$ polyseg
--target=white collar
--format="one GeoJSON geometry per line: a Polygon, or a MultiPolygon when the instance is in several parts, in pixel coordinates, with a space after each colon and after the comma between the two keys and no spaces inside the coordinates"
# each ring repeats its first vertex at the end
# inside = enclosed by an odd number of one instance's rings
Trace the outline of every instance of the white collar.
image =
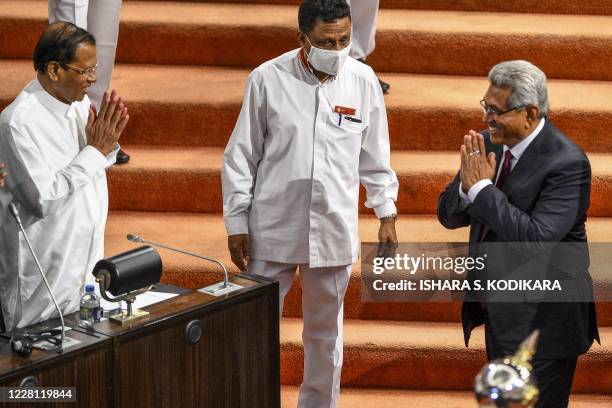
{"type": "Polygon", "coordinates": [[[53,112],[59,115],[66,116],[70,110],[72,104],[68,104],[61,101],[56,98],[46,91],[40,82],[36,79],[32,83],[34,94],[39,101],[43,105],[53,112]]]}
{"type": "Polygon", "coordinates": [[[514,159],[518,161],[527,148],[533,141],[543,128],[545,124],[545,118],[542,118],[539,123],[537,127],[529,135],[514,146],[514,147],[510,148],[504,144],[503,149],[504,154],[509,149],[514,159]]]}

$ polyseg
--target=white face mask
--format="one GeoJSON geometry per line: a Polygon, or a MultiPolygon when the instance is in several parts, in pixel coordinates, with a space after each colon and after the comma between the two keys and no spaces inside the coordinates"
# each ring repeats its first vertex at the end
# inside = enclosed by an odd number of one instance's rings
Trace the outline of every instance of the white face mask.
{"type": "Polygon", "coordinates": [[[339,71],[349,55],[351,44],[339,51],[330,50],[326,50],[314,47],[307,36],[306,37],[311,46],[310,52],[307,55],[307,61],[317,70],[332,75],[337,75],[339,71]]]}

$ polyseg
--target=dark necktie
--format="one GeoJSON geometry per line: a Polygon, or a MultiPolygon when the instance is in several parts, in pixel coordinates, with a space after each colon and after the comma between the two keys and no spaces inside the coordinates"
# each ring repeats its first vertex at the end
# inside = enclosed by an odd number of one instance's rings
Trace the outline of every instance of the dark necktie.
{"type": "Polygon", "coordinates": [[[497,188],[501,189],[505,183],[511,171],[511,161],[513,157],[511,151],[507,150],[504,155],[504,161],[499,175],[495,184],[497,188]]]}
{"type": "MultiPolygon", "coordinates": [[[[511,161],[513,157],[512,153],[508,149],[504,155],[504,159],[501,170],[497,179],[495,185],[498,189],[502,188],[511,172],[511,161]]],[[[478,240],[479,242],[483,241],[490,228],[488,225],[483,225],[478,240]]]]}

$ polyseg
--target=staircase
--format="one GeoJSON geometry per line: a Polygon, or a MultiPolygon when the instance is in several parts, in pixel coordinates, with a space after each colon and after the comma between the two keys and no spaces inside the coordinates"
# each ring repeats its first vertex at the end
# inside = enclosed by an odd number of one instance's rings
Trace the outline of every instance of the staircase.
{"type": "MultiPolygon", "coordinates": [[[[467,241],[467,230],[447,231],[439,225],[434,215],[438,195],[459,168],[458,148],[467,129],[482,129],[479,102],[486,90],[488,69],[500,60],[529,59],[549,75],[552,120],[587,151],[593,168],[593,193],[587,228],[590,241],[612,242],[612,16],[612,5],[605,1],[533,0],[504,1],[482,0],[381,0],[376,51],[368,61],[392,88],[386,97],[392,146],[392,164],[400,179],[398,234],[401,241],[467,241]]],[[[123,6],[118,55],[112,86],[120,91],[130,109],[131,120],[120,142],[133,157],[129,165],[113,167],[109,172],[111,208],[106,237],[106,254],[113,254],[133,247],[124,237],[129,232],[201,253],[217,255],[230,265],[221,213],[220,167],[223,149],[239,112],[245,78],[253,67],[296,46],[297,0],[165,1],[125,0],[123,6]]],[[[362,303],[360,299],[360,266],[355,266],[345,300],[345,357],[341,407],[475,407],[471,389],[474,376],[485,361],[483,331],[475,333],[470,349],[464,349],[457,303],[362,303]]],[[[0,108],[4,108],[34,75],[31,58],[34,45],[47,22],[46,0],[0,0],[0,108]]],[[[612,304],[597,304],[602,343],[579,359],[570,405],[574,407],[612,407],[612,304]]],[[[295,406],[302,373],[303,350],[301,344],[301,292],[298,280],[287,297],[281,329],[281,375],[283,407],[295,406]]],[[[176,254],[164,253],[163,281],[195,289],[220,280],[215,267],[176,254]]],[[[378,221],[362,207],[361,240],[376,241],[378,221]]]]}

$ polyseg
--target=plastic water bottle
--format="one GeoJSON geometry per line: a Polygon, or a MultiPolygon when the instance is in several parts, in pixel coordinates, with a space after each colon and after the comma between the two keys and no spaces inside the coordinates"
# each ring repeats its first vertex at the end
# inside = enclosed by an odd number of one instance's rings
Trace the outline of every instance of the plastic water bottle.
{"type": "Polygon", "coordinates": [[[95,322],[100,321],[101,316],[100,299],[96,295],[94,291],[95,289],[94,285],[88,284],[85,289],[85,292],[81,299],[80,303],[79,324],[82,327],[88,328],[93,326],[95,322]]]}

